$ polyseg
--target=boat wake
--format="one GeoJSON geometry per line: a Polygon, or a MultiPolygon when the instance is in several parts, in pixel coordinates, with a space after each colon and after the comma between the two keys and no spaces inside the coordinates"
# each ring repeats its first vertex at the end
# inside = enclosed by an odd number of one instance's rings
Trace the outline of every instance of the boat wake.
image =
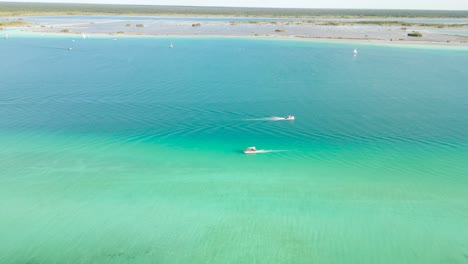
{"type": "Polygon", "coordinates": [[[257,118],[250,119],[246,119],[244,120],[255,121],[277,121],[288,120],[284,117],[283,117],[271,116],[273,117],[257,118]]]}
{"type": "Polygon", "coordinates": [[[290,150],[267,150],[259,149],[257,150],[256,150],[254,154],[262,153],[266,153],[279,152],[286,152],[290,150]]]}

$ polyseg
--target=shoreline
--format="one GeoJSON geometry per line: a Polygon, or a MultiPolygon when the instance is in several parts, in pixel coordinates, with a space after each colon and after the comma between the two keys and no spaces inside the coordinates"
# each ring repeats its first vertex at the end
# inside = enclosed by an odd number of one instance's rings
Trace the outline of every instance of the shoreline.
{"type": "MultiPolygon", "coordinates": [[[[468,43],[449,43],[441,42],[419,41],[392,41],[377,39],[351,38],[312,37],[300,36],[257,35],[235,35],[217,34],[209,35],[187,34],[155,34],[133,33],[116,34],[116,33],[88,33],[82,32],[86,34],[87,38],[107,38],[111,39],[126,38],[222,38],[245,39],[270,40],[282,40],[330,43],[366,45],[373,45],[397,47],[426,48],[447,48],[468,49],[468,43]]],[[[83,33],[75,32],[66,33],[60,32],[40,31],[21,28],[15,28],[15,30],[8,32],[10,38],[15,36],[26,37],[58,37],[81,38],[83,33]]]]}
{"type": "Polygon", "coordinates": [[[289,8],[269,7],[243,7],[209,6],[162,5],[152,4],[115,4],[69,3],[25,3],[5,2],[0,4],[0,16],[19,16],[42,15],[137,15],[156,16],[160,15],[189,16],[214,16],[237,17],[241,16],[250,17],[270,17],[297,18],[320,17],[349,18],[382,18],[397,17],[420,18],[461,18],[468,19],[468,10],[445,10],[389,9],[349,8],[305,8],[293,7],[289,8]]]}
{"type": "Polygon", "coordinates": [[[129,37],[212,37],[263,39],[278,39],[367,44],[375,44],[397,46],[431,46],[454,47],[468,47],[468,24],[462,24],[455,29],[451,24],[446,24],[446,28],[439,28],[430,24],[410,23],[406,25],[390,20],[388,22],[376,21],[372,23],[363,23],[348,21],[334,22],[306,21],[270,21],[266,20],[248,21],[250,20],[233,21],[228,18],[205,17],[207,20],[199,20],[193,17],[173,17],[154,19],[148,16],[144,19],[123,16],[111,17],[102,16],[96,17],[77,16],[43,17],[40,16],[13,20],[6,20],[4,28],[0,31],[0,35],[11,33],[11,37],[16,33],[24,35],[31,34],[67,36],[77,36],[84,34],[91,36],[116,38],[129,37]],[[409,36],[415,32],[420,36],[409,36]],[[13,25],[16,23],[22,23],[22,25],[13,25]],[[457,30],[452,34],[450,30],[457,30]],[[8,26],[9,22],[13,26],[8,26]]]}
{"type": "Polygon", "coordinates": [[[110,17],[139,17],[158,18],[162,17],[173,18],[181,18],[179,17],[188,18],[192,17],[195,18],[228,18],[267,19],[340,19],[351,19],[355,20],[362,19],[366,20],[393,19],[399,20],[403,19],[416,20],[420,19],[435,20],[443,20],[448,19],[456,21],[457,20],[467,20],[468,17],[450,17],[410,16],[400,16],[396,17],[390,16],[373,16],[365,15],[361,16],[341,15],[324,15],[302,16],[272,16],[252,15],[214,14],[199,14],[167,13],[155,14],[133,13],[52,13],[31,13],[17,14],[1,13],[0,11],[0,19],[11,19],[23,17],[27,18],[36,17],[91,17],[95,16],[110,17]]]}

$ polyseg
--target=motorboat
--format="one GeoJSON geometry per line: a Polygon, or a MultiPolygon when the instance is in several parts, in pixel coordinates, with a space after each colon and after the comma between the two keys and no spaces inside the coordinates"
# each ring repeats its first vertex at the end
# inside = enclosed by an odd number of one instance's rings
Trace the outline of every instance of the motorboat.
{"type": "Polygon", "coordinates": [[[287,116],[283,119],[288,120],[293,120],[296,118],[294,116],[290,115],[287,116]]]}
{"type": "Polygon", "coordinates": [[[174,46],[172,42],[171,42],[169,47],[172,48],[174,48],[174,46]]]}
{"type": "Polygon", "coordinates": [[[249,147],[243,150],[245,151],[242,151],[246,154],[253,154],[257,153],[257,150],[255,146],[251,146],[253,147],[249,147]]]}
{"type": "Polygon", "coordinates": [[[359,55],[358,54],[358,53],[357,49],[354,49],[353,54],[355,56],[359,55]]]}

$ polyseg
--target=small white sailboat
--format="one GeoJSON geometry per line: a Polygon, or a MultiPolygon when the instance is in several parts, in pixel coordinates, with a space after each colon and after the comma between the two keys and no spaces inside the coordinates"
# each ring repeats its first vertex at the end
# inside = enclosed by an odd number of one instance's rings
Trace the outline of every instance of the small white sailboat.
{"type": "Polygon", "coordinates": [[[174,48],[174,46],[172,42],[171,42],[169,47],[172,48],[174,48]]]}
{"type": "Polygon", "coordinates": [[[87,35],[86,37],[86,34],[83,33],[81,34],[83,39],[86,39],[87,35]]]}
{"type": "Polygon", "coordinates": [[[355,56],[359,55],[358,54],[358,53],[357,49],[354,49],[353,54],[355,56]]]}

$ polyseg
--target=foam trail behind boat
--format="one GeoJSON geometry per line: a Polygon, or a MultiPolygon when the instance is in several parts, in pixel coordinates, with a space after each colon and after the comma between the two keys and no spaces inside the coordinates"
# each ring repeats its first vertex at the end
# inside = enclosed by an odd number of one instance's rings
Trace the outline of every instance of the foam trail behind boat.
{"type": "Polygon", "coordinates": [[[283,117],[271,116],[273,117],[257,118],[250,119],[246,119],[244,120],[257,121],[276,121],[287,120],[283,117]]]}
{"type": "Polygon", "coordinates": [[[256,150],[255,154],[260,153],[265,153],[280,152],[286,152],[290,150],[256,150]]]}

